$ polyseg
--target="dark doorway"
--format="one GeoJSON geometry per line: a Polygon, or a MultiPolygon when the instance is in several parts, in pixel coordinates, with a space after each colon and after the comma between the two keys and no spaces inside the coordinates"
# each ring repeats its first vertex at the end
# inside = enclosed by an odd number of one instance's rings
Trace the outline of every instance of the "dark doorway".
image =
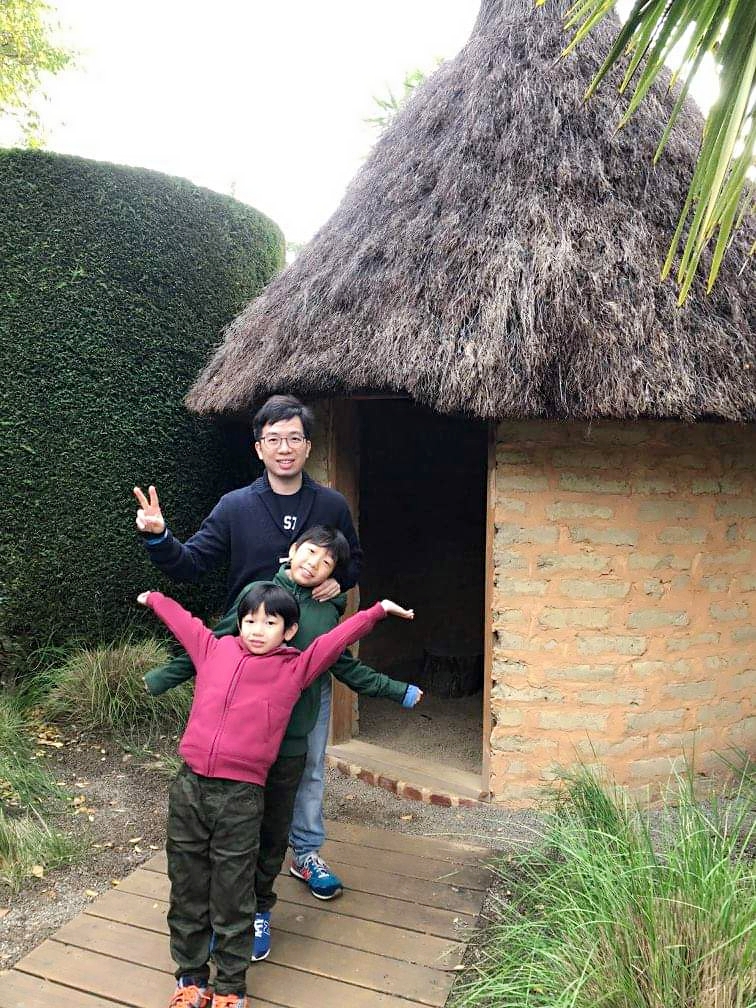
{"type": "Polygon", "coordinates": [[[360,401],[359,528],[365,556],[359,591],[364,605],[386,596],[416,608],[416,621],[411,624],[384,623],[360,645],[360,657],[368,664],[396,678],[413,682],[430,692],[419,708],[410,714],[388,700],[365,698],[359,700],[359,740],[478,774],[482,773],[483,646],[485,595],[485,548],[488,429],[484,423],[432,413],[403,400],[360,401]],[[463,683],[454,671],[448,688],[444,688],[444,667],[464,669],[463,683]]]}

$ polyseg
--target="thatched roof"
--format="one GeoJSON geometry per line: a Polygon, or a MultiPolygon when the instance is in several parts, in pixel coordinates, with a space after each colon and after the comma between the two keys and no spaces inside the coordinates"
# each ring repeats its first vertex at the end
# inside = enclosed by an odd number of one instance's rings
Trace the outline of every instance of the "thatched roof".
{"type": "Polygon", "coordinates": [[[311,398],[368,391],[400,393],[442,412],[463,412],[479,417],[656,417],[756,419],[756,286],[751,265],[743,266],[749,237],[741,237],[728,255],[713,294],[705,297],[699,283],[683,309],[677,309],[675,285],[657,275],[688,186],[702,119],[691,105],[682,115],[658,167],[650,163],[671,100],[661,86],[649,97],[629,127],[613,133],[623,104],[608,84],[586,107],[582,96],[609,43],[608,24],[571,59],[554,64],[565,41],[560,19],[566,0],[551,0],[536,10],[532,0],[485,0],[474,31],[461,53],[434,72],[380,139],[334,214],[295,261],[232,322],[219,349],[188,395],[187,404],[196,412],[244,414],[269,393],[286,390],[311,398]]]}

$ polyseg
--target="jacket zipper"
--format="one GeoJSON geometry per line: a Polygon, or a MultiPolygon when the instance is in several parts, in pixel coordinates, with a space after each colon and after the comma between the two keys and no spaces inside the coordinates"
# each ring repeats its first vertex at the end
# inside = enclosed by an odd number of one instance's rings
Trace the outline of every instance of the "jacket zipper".
{"type": "Polygon", "coordinates": [[[225,728],[225,724],[232,697],[235,692],[241,673],[242,658],[237,664],[235,671],[229,683],[224,699],[224,704],[222,714],[208,754],[208,776],[212,777],[217,759],[217,754],[218,744],[225,728]]]}

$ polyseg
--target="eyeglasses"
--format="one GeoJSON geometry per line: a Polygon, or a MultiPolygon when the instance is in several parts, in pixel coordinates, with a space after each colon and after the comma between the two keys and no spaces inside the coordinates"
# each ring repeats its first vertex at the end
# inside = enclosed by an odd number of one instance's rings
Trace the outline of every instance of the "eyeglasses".
{"type": "Polygon", "coordinates": [[[307,439],[303,435],[295,434],[283,437],[276,434],[270,434],[260,438],[260,441],[265,444],[268,448],[274,449],[279,447],[282,443],[286,443],[291,449],[300,449],[307,439]]]}

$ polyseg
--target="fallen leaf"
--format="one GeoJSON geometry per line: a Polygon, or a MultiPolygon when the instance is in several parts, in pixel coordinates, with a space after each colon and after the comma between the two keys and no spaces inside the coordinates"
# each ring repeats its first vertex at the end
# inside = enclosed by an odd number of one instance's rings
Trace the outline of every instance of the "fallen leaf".
{"type": "Polygon", "coordinates": [[[88,897],[93,898],[97,897],[99,895],[97,891],[90,889],[86,889],[84,894],[88,897]]]}
{"type": "Polygon", "coordinates": [[[44,877],[44,867],[41,865],[33,865],[30,870],[30,874],[35,877],[40,879],[44,877]]]}
{"type": "Polygon", "coordinates": [[[144,838],[141,836],[137,836],[139,837],[132,838],[128,840],[128,843],[133,844],[137,844],[144,838]]]}
{"type": "Polygon", "coordinates": [[[401,820],[407,822],[412,821],[414,815],[410,814],[400,816],[401,820]]]}

